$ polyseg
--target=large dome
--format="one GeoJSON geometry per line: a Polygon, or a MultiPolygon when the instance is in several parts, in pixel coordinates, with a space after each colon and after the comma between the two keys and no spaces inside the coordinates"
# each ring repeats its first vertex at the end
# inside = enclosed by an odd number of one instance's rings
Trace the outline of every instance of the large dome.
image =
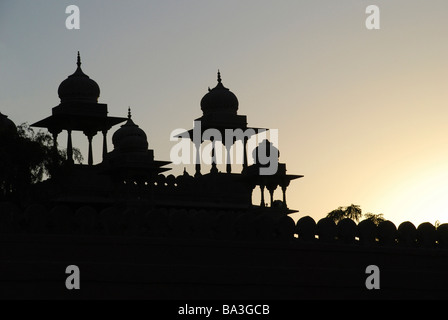
{"type": "Polygon", "coordinates": [[[97,83],[84,73],[81,68],[81,61],[80,56],[78,51],[77,66],[76,71],[61,83],[58,89],[58,94],[60,98],[62,103],[74,101],[79,102],[97,103],[100,95],[100,89],[97,83]]]}
{"type": "Polygon", "coordinates": [[[220,72],[218,70],[218,83],[216,87],[208,90],[210,91],[202,98],[201,103],[201,108],[204,114],[207,115],[213,113],[223,113],[232,114],[236,115],[238,109],[239,103],[237,97],[229,89],[224,87],[222,83],[220,72]]]}
{"type": "Polygon", "coordinates": [[[113,135],[112,140],[115,150],[122,152],[148,151],[148,145],[146,133],[141,129],[132,121],[131,116],[130,109],[127,122],[118,129],[113,135]]]}
{"type": "Polygon", "coordinates": [[[9,117],[5,115],[3,115],[0,111],[0,137],[15,137],[18,135],[17,130],[17,128],[13,121],[7,118],[9,117]]]}

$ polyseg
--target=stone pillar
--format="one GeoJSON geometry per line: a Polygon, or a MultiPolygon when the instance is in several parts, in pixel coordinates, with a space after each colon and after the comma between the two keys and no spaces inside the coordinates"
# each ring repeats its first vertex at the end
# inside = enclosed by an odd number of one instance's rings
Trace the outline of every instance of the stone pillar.
{"type": "Polygon", "coordinates": [[[265,207],[265,203],[264,192],[265,187],[264,185],[260,185],[261,193],[261,200],[260,205],[261,207],[265,207]]]}
{"type": "Polygon", "coordinates": [[[231,158],[230,154],[231,146],[228,146],[226,143],[226,171],[229,175],[230,174],[232,169],[231,168],[231,158]]]}
{"type": "Polygon", "coordinates": [[[52,134],[53,142],[53,151],[56,152],[57,152],[57,149],[58,145],[57,140],[59,132],[53,131],[50,133],[52,134]]]}
{"type": "Polygon", "coordinates": [[[218,173],[218,171],[216,161],[215,143],[215,139],[213,138],[212,138],[212,166],[210,172],[211,173],[218,173]]]}
{"type": "Polygon", "coordinates": [[[68,129],[67,132],[67,159],[68,163],[72,164],[74,163],[73,156],[72,135],[71,137],[72,131],[73,130],[68,129]]]}
{"type": "Polygon", "coordinates": [[[103,160],[104,160],[108,152],[107,147],[107,132],[108,132],[107,130],[103,130],[102,132],[103,134],[103,160]]]}
{"type": "Polygon", "coordinates": [[[89,145],[88,150],[88,165],[91,166],[93,165],[93,153],[92,142],[93,136],[91,135],[89,135],[87,136],[89,145]]]}
{"type": "Polygon", "coordinates": [[[199,143],[194,143],[195,147],[196,154],[195,163],[195,177],[200,176],[201,176],[201,163],[200,152],[200,148],[201,144],[199,143]]]}
{"type": "Polygon", "coordinates": [[[273,206],[274,198],[274,192],[277,186],[273,187],[272,186],[268,186],[268,190],[270,195],[270,204],[271,208],[273,206]]]}
{"type": "Polygon", "coordinates": [[[245,136],[243,139],[243,146],[244,150],[243,148],[244,153],[243,158],[244,156],[243,161],[243,169],[247,168],[248,166],[248,162],[247,147],[248,137],[245,136]]]}
{"type": "Polygon", "coordinates": [[[283,205],[286,209],[287,208],[286,197],[286,192],[287,186],[282,186],[283,200],[283,205]]]}

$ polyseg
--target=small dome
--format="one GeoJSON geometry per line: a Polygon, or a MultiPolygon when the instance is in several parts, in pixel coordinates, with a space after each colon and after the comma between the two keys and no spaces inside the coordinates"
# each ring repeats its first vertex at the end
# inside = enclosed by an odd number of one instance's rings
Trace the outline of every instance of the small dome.
{"type": "Polygon", "coordinates": [[[13,121],[7,118],[9,117],[5,115],[3,115],[0,111],[0,137],[15,137],[18,135],[17,130],[17,128],[13,121]]]}
{"type": "Polygon", "coordinates": [[[128,119],[126,123],[112,135],[112,140],[115,150],[127,152],[144,151],[148,151],[148,145],[146,133],[137,125],[132,121],[131,116],[130,110],[129,109],[128,119]]]}
{"type": "Polygon", "coordinates": [[[228,89],[223,86],[220,73],[218,70],[218,83],[216,87],[212,89],[209,89],[209,91],[202,99],[200,105],[205,116],[212,113],[228,113],[236,115],[238,109],[239,103],[237,97],[228,89]]]}
{"type": "Polygon", "coordinates": [[[253,158],[255,164],[264,165],[266,165],[267,160],[271,158],[271,153],[274,157],[276,153],[277,157],[281,156],[279,151],[269,140],[265,139],[254,149],[252,154],[253,158]]]}
{"type": "Polygon", "coordinates": [[[100,95],[100,89],[97,83],[88,76],[84,74],[81,68],[81,61],[80,56],[78,51],[77,66],[76,71],[61,83],[58,89],[58,94],[60,98],[62,103],[74,101],[81,102],[97,103],[100,95]]]}

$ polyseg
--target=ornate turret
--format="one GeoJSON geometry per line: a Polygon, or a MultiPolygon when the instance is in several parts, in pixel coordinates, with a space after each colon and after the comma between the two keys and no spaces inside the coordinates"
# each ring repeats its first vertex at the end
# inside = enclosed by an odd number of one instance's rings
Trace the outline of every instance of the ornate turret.
{"type": "Polygon", "coordinates": [[[144,152],[148,150],[148,145],[146,133],[137,125],[133,122],[131,113],[131,109],[129,107],[128,114],[128,118],[127,122],[123,125],[113,134],[112,141],[114,145],[114,149],[120,152],[133,151],[144,151],[144,152]]]}
{"type": "Polygon", "coordinates": [[[114,150],[106,154],[102,163],[104,170],[113,176],[116,182],[130,181],[134,182],[145,183],[152,182],[159,173],[171,170],[168,168],[162,168],[172,162],[154,160],[154,150],[148,149],[147,135],[132,119],[131,109],[129,107],[127,122],[123,125],[113,134],[112,139],[114,150]]]}
{"type": "Polygon", "coordinates": [[[225,88],[222,82],[220,71],[218,69],[218,83],[216,87],[212,89],[209,88],[209,92],[203,97],[200,104],[203,112],[204,116],[214,113],[223,113],[235,115],[237,114],[239,103],[237,97],[227,88],[225,88]]]}
{"type": "Polygon", "coordinates": [[[113,126],[126,120],[126,118],[110,117],[108,115],[107,104],[98,103],[98,98],[100,94],[100,89],[97,83],[84,73],[81,68],[81,58],[78,50],[77,61],[77,67],[76,71],[61,83],[58,89],[58,93],[61,100],[60,104],[52,109],[52,115],[44,119],[33,124],[32,126],[47,128],[53,136],[55,148],[57,145],[57,137],[63,130],[67,130],[67,157],[69,163],[73,163],[72,131],[81,131],[87,137],[89,145],[88,152],[88,164],[93,166],[93,151],[92,142],[93,138],[98,132],[102,132],[103,136],[103,157],[107,152],[107,145],[106,136],[109,129],[113,126]]]}
{"type": "Polygon", "coordinates": [[[80,102],[97,103],[100,95],[100,89],[97,83],[84,73],[81,68],[81,58],[78,50],[77,63],[77,67],[76,71],[61,83],[58,89],[58,94],[61,100],[61,103],[72,102],[80,102]]]}

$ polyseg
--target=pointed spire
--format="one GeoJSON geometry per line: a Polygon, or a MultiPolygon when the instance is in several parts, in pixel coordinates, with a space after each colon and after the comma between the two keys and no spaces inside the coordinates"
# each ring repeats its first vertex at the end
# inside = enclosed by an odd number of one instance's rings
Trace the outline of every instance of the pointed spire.
{"type": "Polygon", "coordinates": [[[131,114],[131,107],[129,107],[128,110],[128,119],[131,119],[132,115],[131,114]]]}
{"type": "Polygon", "coordinates": [[[80,53],[78,50],[77,59],[77,65],[79,69],[81,66],[81,60],[80,53]]]}
{"type": "Polygon", "coordinates": [[[221,83],[222,81],[220,71],[218,68],[218,83],[221,83]]]}

